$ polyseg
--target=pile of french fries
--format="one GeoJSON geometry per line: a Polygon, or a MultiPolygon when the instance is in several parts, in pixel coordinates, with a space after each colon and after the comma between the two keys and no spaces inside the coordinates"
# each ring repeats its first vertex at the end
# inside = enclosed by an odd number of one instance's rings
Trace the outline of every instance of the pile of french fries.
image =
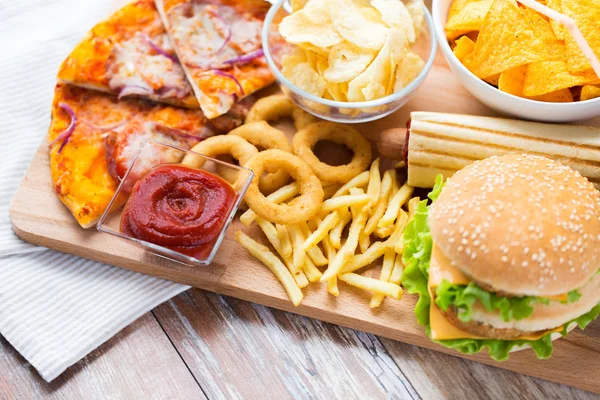
{"type": "MultiPolygon", "coordinates": [[[[414,188],[405,184],[399,186],[396,168],[380,173],[380,160],[376,158],[368,171],[363,172],[342,186],[330,185],[324,187],[325,199],[317,216],[304,223],[293,225],[283,225],[275,224],[257,215],[250,209],[240,216],[240,221],[249,228],[254,222],[260,227],[278,257],[267,247],[241,231],[236,232],[236,240],[256,258],[269,268],[282,284],[293,304],[298,306],[303,298],[302,288],[313,282],[326,282],[328,293],[339,297],[338,279],[349,285],[374,293],[369,303],[371,308],[379,307],[386,296],[400,300],[402,296],[401,284],[403,243],[402,238],[404,230],[419,201],[418,197],[412,197],[414,188]],[[383,258],[378,279],[358,274],[363,270],[374,268],[379,258],[383,258]],[[322,273],[320,267],[327,267],[322,273]]],[[[266,197],[276,203],[286,202],[298,195],[298,185],[292,182],[266,197]]],[[[403,162],[395,167],[404,167],[403,162]]]]}

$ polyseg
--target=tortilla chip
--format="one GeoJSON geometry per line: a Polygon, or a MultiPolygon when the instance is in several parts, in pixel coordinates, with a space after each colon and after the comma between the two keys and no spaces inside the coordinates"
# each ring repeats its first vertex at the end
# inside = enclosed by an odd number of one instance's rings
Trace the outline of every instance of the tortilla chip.
{"type": "MultiPolygon", "coordinates": [[[[562,8],[564,13],[575,20],[584,37],[594,52],[597,57],[600,57],[600,5],[597,1],[581,0],[562,0],[562,8]]],[[[575,73],[581,72],[591,68],[591,65],[571,35],[567,33],[565,38],[567,49],[567,56],[569,71],[575,73]]]]}
{"type": "Polygon", "coordinates": [[[591,85],[586,85],[582,87],[580,99],[582,101],[600,97],[600,87],[591,85]]]}
{"type": "Polygon", "coordinates": [[[563,43],[556,37],[549,21],[543,16],[534,10],[526,8],[522,11],[528,19],[535,27],[535,29],[538,34],[540,39],[543,40],[551,59],[564,59],[564,52],[565,48],[563,43]]]}
{"type": "Polygon", "coordinates": [[[567,62],[565,61],[547,61],[539,63],[532,63],[529,67],[525,83],[524,92],[525,96],[538,96],[559,90],[587,84],[595,84],[600,83],[600,79],[595,74],[593,70],[589,70],[582,74],[573,74],[569,72],[567,62]]]}
{"type": "Polygon", "coordinates": [[[499,83],[500,75],[502,74],[496,74],[482,80],[492,85],[497,87],[499,83]]]}
{"type": "Polygon", "coordinates": [[[519,97],[524,97],[523,90],[525,82],[527,71],[527,66],[519,66],[503,72],[500,75],[498,83],[498,89],[507,93],[512,94],[519,97]]]}
{"type": "Polygon", "coordinates": [[[447,20],[449,20],[456,16],[466,5],[473,2],[477,1],[479,0],[456,0],[452,2],[448,12],[447,20]]]}
{"type": "Polygon", "coordinates": [[[516,96],[538,101],[553,102],[573,102],[573,97],[569,89],[563,89],[542,95],[543,96],[525,96],[523,92],[528,71],[528,66],[520,66],[504,72],[499,77],[498,88],[503,91],[516,96]]]}
{"type": "Polygon", "coordinates": [[[456,40],[456,44],[453,51],[458,60],[462,61],[466,56],[472,53],[475,47],[475,42],[470,39],[470,38],[466,36],[462,36],[456,40]]]}
{"type": "MultiPolygon", "coordinates": [[[[553,31],[557,39],[561,40],[565,40],[565,38],[568,33],[565,27],[560,23],[554,20],[550,20],[550,24],[553,31]]],[[[560,13],[563,13],[562,8],[562,0],[547,0],[546,5],[550,8],[560,13]]]]}
{"type": "Polygon", "coordinates": [[[517,5],[516,0],[495,0],[486,17],[478,37],[472,59],[473,72],[480,78],[487,78],[512,68],[527,64],[545,61],[550,58],[546,45],[541,35],[517,5]]]}
{"type": "Polygon", "coordinates": [[[485,18],[494,0],[480,0],[467,3],[457,14],[448,19],[445,27],[446,35],[449,40],[452,40],[466,33],[480,30],[483,24],[485,18]]]}

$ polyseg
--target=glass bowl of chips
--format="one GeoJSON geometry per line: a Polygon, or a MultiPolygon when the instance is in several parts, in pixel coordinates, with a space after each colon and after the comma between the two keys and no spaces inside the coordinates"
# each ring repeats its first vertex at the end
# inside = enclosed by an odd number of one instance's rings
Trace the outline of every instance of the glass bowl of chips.
{"type": "MultiPolygon", "coordinates": [[[[525,119],[546,122],[569,122],[589,119],[600,115],[600,97],[593,98],[594,94],[600,96],[600,80],[590,69],[580,74],[569,73],[569,46],[574,46],[571,40],[561,41],[555,36],[554,29],[563,30],[562,26],[534,11],[510,1],[478,2],[469,7],[465,6],[450,11],[454,0],[435,0],[432,9],[435,32],[442,51],[454,75],[463,86],[485,105],[502,113],[525,119]],[[551,47],[564,52],[564,56],[549,62],[531,62],[526,57],[533,57],[551,47]],[[482,75],[481,71],[487,69],[501,72],[483,80],[471,71],[482,75]],[[536,38],[544,45],[536,50],[534,45],[525,43],[526,38],[536,38]],[[529,64],[514,66],[515,60],[527,61],[529,64]],[[511,44],[507,38],[518,38],[511,44]],[[477,48],[481,53],[475,54],[477,48]],[[519,42],[519,37],[525,38],[519,42]]],[[[587,22],[584,15],[574,19],[581,29],[596,20],[592,18],[587,22]]],[[[564,35],[571,35],[564,29],[564,35]]]]}
{"type": "MultiPolygon", "coordinates": [[[[345,123],[360,123],[376,120],[387,116],[406,104],[424,81],[433,64],[437,47],[431,15],[421,0],[406,0],[402,9],[411,11],[411,16],[418,15],[415,19],[409,19],[414,35],[409,40],[399,36],[401,46],[391,40],[392,34],[387,35],[385,44],[377,51],[372,50],[372,57],[359,73],[349,74],[339,62],[332,68],[336,59],[330,53],[343,45],[319,48],[315,44],[319,39],[315,39],[310,43],[305,43],[308,47],[297,44],[279,60],[274,59],[269,37],[273,29],[271,24],[280,23],[282,9],[292,10],[288,0],[278,0],[271,8],[265,19],[262,38],[265,57],[283,92],[304,110],[320,118],[331,121],[345,123]],[[306,59],[293,61],[300,51],[306,59]],[[330,79],[324,79],[328,71],[337,77],[330,79]],[[286,57],[290,57],[292,64],[287,64],[286,57]],[[398,63],[390,62],[395,56],[398,63]],[[395,55],[402,49],[402,56],[395,55]],[[348,76],[352,78],[344,81],[348,76]],[[293,66],[286,70],[289,65],[293,66]]],[[[345,12],[352,8],[352,0],[331,0],[341,2],[335,13],[329,14],[331,18],[355,18],[358,14],[345,12]],[[341,7],[342,3],[348,3],[349,7],[341,7]],[[346,11],[339,12],[340,8],[346,11]]],[[[360,16],[363,20],[345,26],[361,27],[372,23],[383,25],[381,21],[375,23],[361,8],[360,16]]],[[[313,7],[312,13],[320,16],[319,4],[333,6],[330,0],[311,0],[307,4],[313,7]]],[[[364,32],[354,32],[360,38],[373,36],[371,27],[364,32]]],[[[299,33],[305,36],[311,30],[298,25],[299,33]]],[[[385,11],[372,9],[373,13],[380,12],[376,18],[381,19],[385,11]]],[[[342,48],[340,57],[346,57],[350,50],[342,48]]],[[[377,2],[387,7],[392,1],[377,2]]],[[[405,27],[396,25],[396,32],[405,27]]],[[[354,48],[358,47],[353,43],[349,43],[354,48]]]]}

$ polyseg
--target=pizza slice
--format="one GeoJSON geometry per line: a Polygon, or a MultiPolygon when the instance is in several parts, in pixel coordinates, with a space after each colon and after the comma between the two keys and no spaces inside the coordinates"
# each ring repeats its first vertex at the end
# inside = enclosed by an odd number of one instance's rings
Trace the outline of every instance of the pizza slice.
{"type": "Polygon", "coordinates": [[[57,79],[61,82],[111,93],[117,94],[119,98],[133,96],[190,108],[198,108],[199,106],[180,63],[175,54],[155,6],[153,0],[139,0],[125,6],[103,22],[97,24],[75,48],[60,67],[57,79]]]}
{"type": "MultiPolygon", "coordinates": [[[[227,112],[236,101],[272,83],[275,79],[265,60],[261,42],[261,35],[264,19],[271,5],[263,0],[156,0],[156,5],[179,59],[202,109],[208,118],[214,118],[227,112]]],[[[288,47],[274,25],[270,35],[271,46],[278,58],[288,47]]]]}
{"type": "MultiPolygon", "coordinates": [[[[204,138],[228,131],[223,129],[237,126],[242,122],[229,116],[223,116],[218,119],[220,125],[208,120],[200,109],[193,110],[133,99],[121,99],[96,91],[58,83],[56,88],[52,111],[52,120],[49,132],[49,150],[52,178],[57,194],[83,228],[92,227],[101,216],[115,192],[118,185],[137,153],[144,139],[153,139],[188,149],[204,138]]],[[[172,153],[159,154],[162,162],[179,162],[172,153]]],[[[147,171],[134,171],[140,177],[147,171]]]]}

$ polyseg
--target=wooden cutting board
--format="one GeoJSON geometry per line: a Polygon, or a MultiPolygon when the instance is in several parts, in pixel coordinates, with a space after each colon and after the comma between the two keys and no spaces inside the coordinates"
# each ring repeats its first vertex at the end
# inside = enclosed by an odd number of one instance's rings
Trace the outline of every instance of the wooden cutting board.
{"type": "MultiPolygon", "coordinates": [[[[238,220],[232,224],[213,264],[209,267],[192,267],[168,261],[160,257],[149,254],[127,242],[92,229],[82,230],[54,193],[50,172],[46,140],[43,140],[11,204],[10,215],[15,233],[28,242],[128,269],[191,285],[196,287],[394,339],[575,387],[600,393],[600,321],[595,321],[583,332],[576,329],[567,338],[555,342],[555,352],[550,360],[541,361],[536,359],[532,351],[513,353],[508,361],[500,363],[492,361],[486,354],[467,357],[431,342],[416,321],[413,313],[416,297],[407,294],[401,301],[386,299],[380,309],[373,311],[368,306],[370,296],[366,293],[348,286],[340,281],[340,295],[337,299],[327,294],[324,284],[312,284],[306,289],[303,303],[298,307],[292,306],[281,286],[268,269],[251,257],[233,238],[234,232],[242,227],[238,220]]],[[[423,110],[482,115],[496,115],[473,98],[453,77],[440,53],[427,80],[407,106],[383,120],[357,126],[365,135],[374,140],[383,129],[404,125],[411,110],[423,110]]],[[[600,126],[600,118],[585,123],[600,126]]]]}

